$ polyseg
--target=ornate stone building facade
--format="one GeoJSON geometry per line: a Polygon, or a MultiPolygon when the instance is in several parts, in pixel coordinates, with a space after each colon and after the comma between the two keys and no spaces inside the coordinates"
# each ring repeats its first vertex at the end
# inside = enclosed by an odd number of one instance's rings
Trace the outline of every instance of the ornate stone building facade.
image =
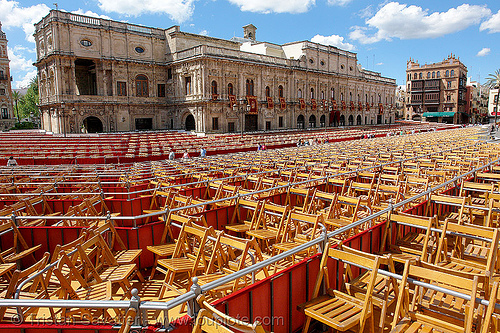
{"type": "Polygon", "coordinates": [[[9,129],[13,127],[16,121],[16,117],[13,111],[13,105],[11,83],[10,68],[9,63],[10,61],[8,57],[7,44],[8,42],[5,34],[1,28],[1,22],[0,24],[0,130],[9,129]]]}
{"type": "Polygon", "coordinates": [[[40,107],[43,117],[43,128],[56,133],[172,129],[194,130],[198,132],[233,132],[364,124],[394,123],[396,81],[364,69],[357,63],[356,54],[333,47],[305,41],[281,45],[259,42],[255,38],[257,28],[251,24],[244,27],[244,37],[226,40],[183,32],[176,26],[166,29],[159,29],[89,17],[53,10],[36,25],[35,37],[38,55],[36,63],[40,85],[40,107]]]}
{"type": "Polygon", "coordinates": [[[466,112],[466,95],[467,67],[457,58],[451,54],[441,62],[422,65],[411,59],[407,63],[407,84],[406,88],[411,100],[406,105],[405,119],[422,120],[453,123],[465,123],[469,121],[469,116],[466,112]]]}

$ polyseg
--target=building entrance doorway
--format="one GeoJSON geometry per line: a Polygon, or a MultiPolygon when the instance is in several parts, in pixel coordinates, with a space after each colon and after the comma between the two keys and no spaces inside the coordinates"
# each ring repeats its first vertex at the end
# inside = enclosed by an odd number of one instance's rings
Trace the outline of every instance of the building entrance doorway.
{"type": "Polygon", "coordinates": [[[258,115],[254,114],[246,114],[245,117],[245,131],[248,132],[253,132],[258,130],[258,115]]]}
{"type": "Polygon", "coordinates": [[[135,121],[135,129],[138,130],[151,130],[153,129],[152,122],[152,118],[136,118],[135,121]]]}
{"type": "Polygon", "coordinates": [[[103,125],[100,119],[96,117],[92,116],[91,116],[84,119],[83,123],[86,133],[99,133],[103,132],[103,125]]]}
{"type": "Polygon", "coordinates": [[[377,115],[377,124],[382,124],[382,115],[377,115]]]}
{"type": "Polygon", "coordinates": [[[185,123],[185,129],[186,131],[190,131],[195,130],[195,120],[193,115],[189,114],[186,118],[185,123]]]}

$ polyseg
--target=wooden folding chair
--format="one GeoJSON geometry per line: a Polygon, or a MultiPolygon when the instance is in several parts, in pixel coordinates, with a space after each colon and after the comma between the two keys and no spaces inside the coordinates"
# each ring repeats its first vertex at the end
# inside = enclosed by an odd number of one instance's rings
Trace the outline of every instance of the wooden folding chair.
{"type": "Polygon", "coordinates": [[[259,220],[255,223],[255,227],[250,229],[245,233],[250,237],[255,237],[258,241],[262,250],[271,253],[272,251],[271,245],[275,243],[279,238],[286,237],[285,235],[289,232],[290,225],[287,224],[287,218],[289,210],[289,206],[283,206],[271,203],[263,202],[259,216],[259,220]]]}
{"type": "Polygon", "coordinates": [[[7,263],[14,263],[23,258],[30,256],[35,262],[34,252],[40,249],[42,245],[41,244],[31,247],[28,246],[24,238],[17,227],[13,221],[9,219],[2,224],[0,224],[0,234],[13,233],[13,243],[11,247],[7,248],[2,248],[2,252],[0,252],[0,262],[7,263]]]}
{"type": "MultiPolygon", "coordinates": [[[[364,254],[344,251],[340,249],[329,248],[325,250],[321,260],[319,271],[311,300],[298,306],[303,310],[306,317],[306,321],[303,327],[303,332],[308,332],[312,319],[317,320],[326,325],[338,331],[346,331],[358,326],[357,332],[363,332],[368,321],[370,333],[375,331],[373,308],[373,292],[376,284],[379,266],[383,263],[388,263],[386,259],[378,256],[368,256],[364,254]],[[356,298],[341,290],[334,290],[330,288],[330,282],[328,262],[331,258],[337,259],[346,266],[359,266],[369,270],[368,275],[365,280],[366,284],[364,295],[360,298],[356,298]],[[327,289],[327,295],[318,296],[324,281],[327,289]]],[[[346,272],[353,269],[346,267],[346,272]]],[[[348,274],[344,277],[349,279],[348,274]]]]}
{"type": "Polygon", "coordinates": [[[407,263],[403,271],[396,308],[394,314],[391,333],[404,332],[472,332],[473,326],[480,318],[476,298],[480,296],[479,284],[485,285],[484,277],[465,275],[459,273],[455,274],[450,271],[444,271],[430,265],[423,266],[416,264],[407,263]],[[421,282],[449,290],[463,293],[469,296],[470,300],[463,299],[446,293],[442,290],[437,291],[428,286],[421,285],[412,287],[408,284],[409,278],[421,282]],[[410,303],[410,289],[414,291],[410,303]]]}
{"type": "Polygon", "coordinates": [[[238,234],[243,234],[247,231],[255,228],[255,224],[259,221],[260,212],[262,203],[258,201],[251,200],[240,198],[237,202],[230,223],[224,227],[228,230],[234,232],[238,234]]]}

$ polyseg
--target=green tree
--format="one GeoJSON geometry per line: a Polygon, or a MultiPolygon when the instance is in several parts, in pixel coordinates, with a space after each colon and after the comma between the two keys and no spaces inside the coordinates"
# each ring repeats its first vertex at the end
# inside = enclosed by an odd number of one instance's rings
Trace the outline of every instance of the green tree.
{"type": "Polygon", "coordinates": [[[17,114],[18,123],[20,123],[20,117],[18,107],[18,103],[21,99],[22,97],[19,91],[13,91],[12,93],[12,97],[14,101],[15,105],[16,114],[17,114]]]}
{"type": "Polygon", "coordinates": [[[486,84],[490,89],[494,88],[498,89],[495,101],[496,105],[495,120],[495,125],[497,121],[498,107],[499,100],[500,84],[500,70],[496,70],[494,73],[490,73],[487,78],[486,83],[486,84]]]}
{"type": "Polygon", "coordinates": [[[31,81],[26,93],[19,101],[19,112],[22,117],[29,117],[31,113],[36,117],[40,116],[39,115],[38,103],[39,101],[38,86],[38,82],[35,76],[31,81]]]}

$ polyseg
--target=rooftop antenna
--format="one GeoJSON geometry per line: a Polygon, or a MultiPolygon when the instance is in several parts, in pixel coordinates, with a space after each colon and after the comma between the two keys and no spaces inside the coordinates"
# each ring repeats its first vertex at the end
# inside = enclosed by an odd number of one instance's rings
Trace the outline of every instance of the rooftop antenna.
{"type": "Polygon", "coordinates": [[[56,2],[52,4],[55,6],[56,12],[58,9],[58,3],[56,2]]]}

